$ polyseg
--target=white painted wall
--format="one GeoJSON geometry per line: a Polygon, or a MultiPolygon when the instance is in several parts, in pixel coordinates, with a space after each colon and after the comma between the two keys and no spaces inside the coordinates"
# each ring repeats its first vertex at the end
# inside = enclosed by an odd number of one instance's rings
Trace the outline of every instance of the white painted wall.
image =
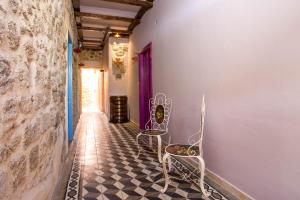
{"type": "Polygon", "coordinates": [[[164,92],[174,100],[170,126],[170,132],[174,142],[186,143],[189,135],[198,129],[199,125],[201,96],[205,93],[207,98],[207,114],[204,139],[204,155],[208,169],[219,175],[258,200],[279,199],[300,200],[300,192],[298,188],[300,181],[300,133],[300,29],[300,0],[241,0],[237,1],[225,0],[184,0],[156,0],[153,7],[144,17],[141,24],[135,29],[130,41],[131,46],[128,87],[131,112],[131,118],[138,122],[138,71],[137,62],[131,59],[138,52],[149,42],[153,42],[153,80],[154,92],[164,92]]]}

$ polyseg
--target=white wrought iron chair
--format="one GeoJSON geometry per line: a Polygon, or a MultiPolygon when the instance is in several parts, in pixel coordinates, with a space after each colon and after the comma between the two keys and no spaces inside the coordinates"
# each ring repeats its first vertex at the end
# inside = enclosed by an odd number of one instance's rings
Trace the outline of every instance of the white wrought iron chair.
{"type": "MultiPolygon", "coordinates": [[[[170,181],[166,165],[166,161],[168,158],[168,162],[169,170],[171,169],[171,162],[170,156],[186,158],[195,158],[199,161],[198,163],[200,174],[200,178],[199,182],[200,188],[205,198],[206,196],[206,199],[209,195],[205,190],[204,186],[205,164],[203,157],[203,151],[202,147],[203,137],[204,124],[205,114],[205,96],[203,95],[202,103],[201,108],[201,119],[200,130],[194,134],[189,137],[188,142],[189,144],[185,145],[179,144],[172,144],[168,145],[165,149],[165,154],[163,157],[163,167],[165,179],[165,185],[162,191],[164,193],[167,189],[170,181]]],[[[188,179],[188,177],[183,176],[183,179],[188,179]]],[[[195,169],[192,173],[193,173],[199,169],[195,169]]]]}
{"type": "Polygon", "coordinates": [[[149,145],[151,149],[152,147],[152,137],[156,137],[158,141],[158,159],[160,163],[162,162],[161,149],[161,136],[162,136],[168,133],[168,127],[171,111],[172,105],[172,101],[169,97],[168,99],[165,94],[161,93],[157,93],[154,98],[149,99],[150,118],[148,122],[147,122],[145,126],[145,130],[141,130],[139,134],[138,134],[136,138],[136,142],[138,146],[138,153],[137,157],[139,157],[141,150],[139,143],[139,137],[142,136],[148,136],[149,138],[149,145]]]}

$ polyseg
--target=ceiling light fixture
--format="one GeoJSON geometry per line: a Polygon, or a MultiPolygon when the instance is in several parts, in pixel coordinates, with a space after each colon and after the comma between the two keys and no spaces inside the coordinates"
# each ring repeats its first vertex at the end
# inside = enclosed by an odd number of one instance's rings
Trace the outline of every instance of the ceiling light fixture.
{"type": "Polygon", "coordinates": [[[118,33],[116,33],[115,36],[116,38],[120,38],[120,34],[118,33]]]}

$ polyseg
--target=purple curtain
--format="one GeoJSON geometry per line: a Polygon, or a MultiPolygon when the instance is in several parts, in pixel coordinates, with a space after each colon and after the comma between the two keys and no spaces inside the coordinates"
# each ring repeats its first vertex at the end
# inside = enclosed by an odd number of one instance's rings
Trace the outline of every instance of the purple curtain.
{"type": "Polygon", "coordinates": [[[139,102],[140,114],[139,119],[140,125],[140,129],[145,129],[145,125],[147,121],[148,121],[150,117],[149,106],[149,99],[152,98],[152,62],[151,53],[152,49],[151,47],[151,43],[150,42],[143,50],[139,55],[139,102]]]}

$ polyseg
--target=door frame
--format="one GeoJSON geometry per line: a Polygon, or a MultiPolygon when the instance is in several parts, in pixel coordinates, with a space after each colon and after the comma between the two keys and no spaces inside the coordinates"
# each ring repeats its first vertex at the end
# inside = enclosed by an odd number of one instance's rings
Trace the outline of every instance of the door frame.
{"type": "Polygon", "coordinates": [[[100,70],[100,74],[101,88],[100,95],[101,93],[101,101],[100,110],[101,112],[105,112],[105,101],[104,103],[105,99],[105,90],[104,92],[105,88],[104,85],[105,83],[104,78],[105,78],[104,74],[104,70],[102,70],[104,69],[100,70]]]}
{"type": "Polygon", "coordinates": [[[71,143],[73,139],[73,83],[72,78],[73,78],[72,74],[73,70],[73,45],[70,33],[68,33],[68,48],[67,52],[68,56],[68,65],[67,74],[68,72],[67,78],[68,76],[67,85],[67,95],[68,119],[68,123],[67,121],[68,127],[68,139],[69,143],[71,143]]]}
{"type": "Polygon", "coordinates": [[[145,125],[149,119],[150,115],[149,104],[150,97],[151,99],[153,95],[152,78],[152,43],[150,42],[151,43],[147,44],[139,54],[139,106],[139,121],[140,129],[145,129],[145,125]],[[147,54],[149,54],[148,61],[148,66],[146,66],[145,59],[147,59],[147,54]],[[144,79],[146,74],[148,74],[148,79],[144,79]],[[149,80],[149,83],[148,83],[144,80],[149,80]],[[149,96],[147,98],[147,91],[149,96]],[[149,73],[144,73],[147,72],[149,73]]]}

